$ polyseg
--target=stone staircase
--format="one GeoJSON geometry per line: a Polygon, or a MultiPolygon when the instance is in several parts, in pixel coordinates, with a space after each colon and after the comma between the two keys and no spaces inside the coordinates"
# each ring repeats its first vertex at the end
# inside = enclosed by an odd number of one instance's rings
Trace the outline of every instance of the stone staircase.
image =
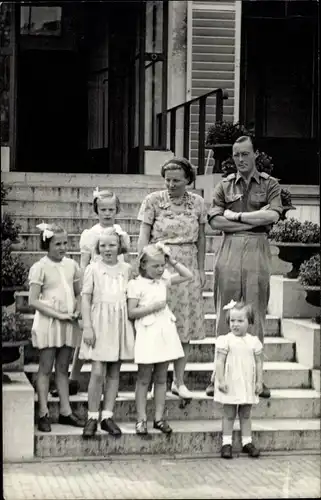
{"type": "MultiPolygon", "coordinates": [[[[124,432],[118,441],[99,431],[95,439],[84,441],[81,436],[82,430],[57,424],[59,407],[58,399],[50,397],[49,406],[53,423],[53,431],[49,435],[35,430],[35,455],[39,457],[89,457],[113,454],[197,454],[218,452],[221,444],[221,408],[204,394],[211,375],[215,345],[214,329],[216,319],[213,308],[213,261],[221,239],[207,225],[207,255],[206,260],[207,280],[204,296],[206,315],[205,319],[207,335],[205,340],[192,342],[191,352],[186,371],[186,384],[194,393],[194,399],[186,406],[168,391],[166,410],[174,432],[170,439],[152,430],[147,440],[135,435],[135,411],[134,392],[136,373],[136,364],[124,363],[121,370],[120,389],[115,408],[115,418],[124,432]]],[[[21,224],[25,248],[19,253],[29,266],[43,255],[38,246],[39,235],[35,225],[43,221],[59,221],[69,233],[71,256],[79,259],[78,244],[80,232],[96,222],[90,206],[92,191],[95,186],[106,186],[120,195],[122,210],[117,221],[131,234],[132,250],[131,258],[134,259],[139,226],[136,217],[139,205],[146,194],[163,186],[162,179],[146,176],[112,176],[61,174],[30,174],[8,173],[3,175],[3,181],[13,187],[8,197],[8,206],[4,208],[13,213],[17,221],[21,224]]],[[[263,451],[320,449],[320,394],[311,387],[311,371],[307,366],[297,362],[296,342],[283,337],[280,317],[269,315],[267,319],[264,371],[265,382],[271,389],[272,395],[270,400],[262,400],[253,410],[253,423],[254,437],[263,451]]],[[[91,365],[86,363],[81,374],[81,392],[71,398],[72,407],[85,417],[87,409],[87,390],[91,365]]],[[[16,303],[17,309],[25,314],[26,319],[31,326],[33,314],[28,305],[27,292],[18,292],[16,303]]],[[[34,383],[37,371],[37,351],[30,349],[26,357],[30,362],[25,365],[25,371],[30,381],[34,383]]],[[[152,422],[153,400],[148,400],[148,419],[152,422]]],[[[275,256],[273,267],[275,275],[280,267],[275,256]]],[[[168,373],[168,390],[172,379],[172,365],[168,373]]],[[[240,436],[238,431],[235,435],[236,446],[240,447],[240,436]]],[[[35,397],[35,410],[38,402],[35,397]]]]}

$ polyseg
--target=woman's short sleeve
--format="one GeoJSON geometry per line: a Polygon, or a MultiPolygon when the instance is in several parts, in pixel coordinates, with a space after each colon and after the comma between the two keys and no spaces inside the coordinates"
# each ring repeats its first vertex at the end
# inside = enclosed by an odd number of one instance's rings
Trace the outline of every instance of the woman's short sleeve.
{"type": "Polygon", "coordinates": [[[92,294],[94,289],[94,270],[92,265],[88,265],[85,269],[83,281],[82,292],[82,294],[92,294]]]}
{"type": "Polygon", "coordinates": [[[152,194],[147,195],[143,201],[140,208],[137,218],[140,221],[148,224],[151,225],[154,223],[156,214],[155,210],[154,193],[150,193],[152,194]]]}
{"type": "Polygon", "coordinates": [[[136,279],[132,279],[128,282],[127,289],[127,298],[130,299],[139,299],[141,294],[140,291],[140,285],[138,280],[136,279]]]}
{"type": "Polygon", "coordinates": [[[36,284],[42,286],[44,283],[44,267],[43,263],[39,261],[32,265],[30,269],[28,277],[29,285],[34,284],[36,284]]]}
{"type": "Polygon", "coordinates": [[[87,253],[91,254],[91,240],[92,240],[90,231],[87,229],[86,229],[81,233],[79,245],[80,247],[80,252],[83,253],[87,253]]]}
{"type": "Polygon", "coordinates": [[[263,349],[263,346],[261,342],[257,336],[253,336],[253,346],[254,354],[258,355],[262,353],[263,349]]]}
{"type": "Polygon", "coordinates": [[[229,348],[228,341],[228,335],[227,334],[223,335],[220,335],[218,338],[217,336],[215,348],[218,353],[227,354],[229,348]]]}

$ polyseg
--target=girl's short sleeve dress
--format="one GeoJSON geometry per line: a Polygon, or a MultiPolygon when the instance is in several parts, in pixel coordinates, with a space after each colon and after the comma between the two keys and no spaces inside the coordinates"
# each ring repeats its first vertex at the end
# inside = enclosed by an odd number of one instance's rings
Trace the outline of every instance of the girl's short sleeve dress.
{"type": "MultiPolygon", "coordinates": [[[[136,337],[135,342],[135,363],[142,364],[150,364],[170,361],[184,356],[184,352],[176,328],[176,319],[167,305],[163,310],[150,314],[139,319],[135,320],[136,337]]],[[[127,295],[129,299],[138,299],[138,307],[145,307],[161,301],[166,301],[167,290],[170,286],[170,278],[165,270],[163,278],[157,280],[153,280],[139,276],[129,282],[128,286],[127,295]]]]}
{"type": "Polygon", "coordinates": [[[230,332],[230,333],[217,337],[216,342],[216,352],[226,354],[225,369],[225,381],[228,387],[228,392],[224,393],[218,390],[217,378],[215,379],[214,400],[224,404],[257,404],[260,398],[255,394],[256,374],[256,370],[255,355],[259,355],[262,351],[263,347],[258,337],[247,333],[244,337],[237,336],[230,332]]]}
{"type": "MultiPolygon", "coordinates": [[[[172,256],[193,272],[193,280],[170,287],[168,304],[175,316],[177,329],[181,342],[188,342],[193,339],[201,339],[205,337],[204,318],[204,309],[197,255],[198,251],[197,244],[200,225],[206,223],[207,218],[204,199],[195,193],[186,192],[181,205],[174,207],[170,199],[167,191],[159,191],[147,195],[142,204],[138,216],[138,220],[151,225],[151,232],[150,243],[162,242],[169,246],[172,256]]],[[[170,266],[169,272],[174,272],[170,266]]]]}
{"type": "Polygon", "coordinates": [[[96,338],[96,342],[94,348],[87,346],[82,340],[79,356],[80,359],[90,359],[95,361],[110,362],[115,362],[121,360],[132,360],[134,357],[134,333],[132,324],[128,319],[126,293],[130,270],[130,265],[124,262],[119,262],[114,266],[108,266],[102,260],[98,260],[88,265],[85,270],[83,283],[82,294],[87,294],[92,297],[91,308],[91,317],[92,325],[96,338]]]}
{"type": "MultiPolygon", "coordinates": [[[[30,285],[35,284],[40,285],[41,291],[39,298],[42,302],[52,307],[56,310],[63,313],[71,313],[75,311],[76,305],[76,298],[74,292],[74,283],[80,280],[80,272],[78,264],[72,259],[64,257],[61,262],[54,262],[46,256],[37,262],[30,268],[28,281],[30,285]]],[[[77,322],[63,321],[47,316],[36,310],[32,327],[32,343],[34,347],[41,349],[51,347],[61,347],[65,345],[71,347],[75,347],[80,344],[81,336],[81,331],[77,322]]]]}

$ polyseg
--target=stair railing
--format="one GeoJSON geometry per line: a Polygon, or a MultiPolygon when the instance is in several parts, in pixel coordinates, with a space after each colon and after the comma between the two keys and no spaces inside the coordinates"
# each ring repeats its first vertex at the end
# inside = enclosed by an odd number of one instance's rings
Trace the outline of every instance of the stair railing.
{"type": "Polygon", "coordinates": [[[215,123],[223,121],[223,110],[224,100],[228,99],[228,92],[219,88],[168,109],[162,112],[157,115],[157,138],[158,144],[154,146],[164,150],[169,149],[177,156],[176,126],[177,118],[177,112],[183,108],[183,157],[190,159],[191,118],[191,106],[195,104],[199,104],[198,113],[198,157],[197,174],[201,175],[204,174],[205,160],[206,110],[207,99],[215,95],[215,105],[214,109],[215,119],[215,123]],[[168,143],[168,135],[169,137],[169,146],[168,143]]]}

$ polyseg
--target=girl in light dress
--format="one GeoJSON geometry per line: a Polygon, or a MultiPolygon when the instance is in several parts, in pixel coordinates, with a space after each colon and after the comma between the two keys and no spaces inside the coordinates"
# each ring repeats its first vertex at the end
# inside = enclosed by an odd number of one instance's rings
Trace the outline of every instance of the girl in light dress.
{"type": "Polygon", "coordinates": [[[137,412],[136,433],[142,435],[148,434],[147,425],[146,407],[148,387],[153,374],[154,382],[154,393],[155,409],[154,428],[166,434],[170,434],[172,430],[168,423],[164,418],[167,373],[169,362],[185,355],[178,335],[175,323],[175,317],[167,305],[167,295],[169,286],[192,280],[192,274],[184,265],[179,263],[171,257],[169,249],[160,243],[144,246],[139,259],[139,276],[129,282],[127,294],[128,300],[128,317],[135,322],[136,337],[135,344],[135,361],[138,365],[138,370],[136,388],[136,406],[137,412]],[[176,273],[171,275],[165,268],[167,263],[175,269],[176,273]]]}
{"type": "Polygon", "coordinates": [[[67,234],[61,226],[53,224],[49,225],[44,223],[37,226],[41,231],[40,248],[48,253],[32,266],[29,273],[29,305],[36,310],[32,328],[32,345],[40,350],[39,365],[36,386],[38,397],[39,410],[38,429],[43,432],[51,432],[51,424],[47,405],[50,377],[55,361],[55,380],[60,400],[60,408],[59,423],[72,426],[83,427],[85,422],[72,412],[69,401],[68,380],[68,370],[72,349],[80,344],[81,332],[78,326],[78,318],[80,314],[79,302],[80,292],[80,270],[78,264],[73,260],[66,257],[67,241],[67,234]]]}
{"type": "MultiPolygon", "coordinates": [[[[80,251],[81,255],[80,262],[80,267],[83,274],[88,264],[92,261],[100,259],[100,255],[96,251],[97,242],[100,234],[106,228],[115,226],[118,230],[122,230],[120,226],[115,223],[115,218],[120,210],[120,202],[117,196],[112,192],[108,190],[101,190],[97,187],[93,193],[93,210],[98,216],[99,222],[89,229],[85,229],[80,236],[80,251]]],[[[76,348],[74,353],[72,366],[69,383],[69,392],[71,395],[77,393],[79,389],[79,379],[81,370],[86,360],[79,359],[79,348],[76,348]]],[[[122,236],[126,243],[126,245],[129,249],[130,241],[128,234],[124,232],[122,236]]],[[[123,262],[123,253],[117,258],[123,262]]],[[[56,395],[53,391],[52,395],[56,395]]]]}
{"type": "Polygon", "coordinates": [[[90,438],[96,433],[98,425],[100,403],[104,385],[104,399],[100,425],[101,429],[116,437],[121,436],[121,430],[113,419],[113,410],[118,391],[121,364],[122,360],[132,360],[134,356],[134,335],[133,328],[128,319],[126,293],[130,270],[130,265],[118,259],[119,255],[128,251],[126,234],[117,227],[110,227],[103,230],[98,237],[97,250],[101,258],[90,263],[85,270],[82,291],[82,301],[83,335],[79,354],[79,358],[92,361],[91,375],[88,390],[88,418],[83,433],[83,438],[90,438]]]}
{"type": "Polygon", "coordinates": [[[232,435],[235,418],[238,410],[242,440],[242,451],[252,457],[258,457],[261,452],[252,444],[251,429],[251,413],[252,405],[259,403],[259,395],[262,390],[262,379],[263,375],[262,354],[263,347],[258,337],[247,333],[249,325],[254,324],[254,313],[251,305],[240,302],[232,301],[223,308],[228,312],[226,318],[231,330],[228,334],[219,336],[216,341],[216,372],[214,392],[214,401],[218,402],[223,404],[223,433],[221,454],[222,458],[228,459],[232,458],[232,435]]]}

